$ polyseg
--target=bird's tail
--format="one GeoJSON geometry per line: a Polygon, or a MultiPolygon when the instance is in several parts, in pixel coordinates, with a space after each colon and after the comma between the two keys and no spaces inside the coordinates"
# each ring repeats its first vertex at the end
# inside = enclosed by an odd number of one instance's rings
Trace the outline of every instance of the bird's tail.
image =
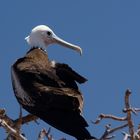
{"type": "MultiPolygon", "coordinates": [[[[79,113],[72,111],[66,111],[54,110],[50,110],[50,111],[46,113],[47,112],[42,112],[43,113],[41,114],[37,114],[37,116],[38,116],[43,120],[52,126],[58,129],[63,132],[68,134],[74,137],[78,140],[97,140],[96,138],[91,136],[91,135],[86,128],[88,125],[86,121],[79,113]]],[[[39,112],[37,113],[41,113],[41,112],[42,111],[39,112]]]]}
{"type": "Polygon", "coordinates": [[[82,128],[84,129],[82,130],[77,131],[77,136],[75,136],[77,140],[96,140],[98,139],[94,137],[90,135],[90,134],[86,128],[82,128]]]}

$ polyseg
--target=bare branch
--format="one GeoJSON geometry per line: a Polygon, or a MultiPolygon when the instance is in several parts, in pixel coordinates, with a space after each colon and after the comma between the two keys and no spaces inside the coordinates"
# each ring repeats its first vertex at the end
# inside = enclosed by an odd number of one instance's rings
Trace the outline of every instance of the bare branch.
{"type": "Polygon", "coordinates": [[[5,114],[5,109],[0,109],[0,119],[4,119],[7,124],[11,126],[15,125],[14,124],[12,119],[5,114]]]}
{"type": "Polygon", "coordinates": [[[124,134],[124,139],[122,140],[128,140],[130,137],[130,135],[125,132],[122,132],[123,136],[124,134]]]}
{"type": "MultiPolygon", "coordinates": [[[[24,124],[28,123],[32,121],[36,121],[38,118],[38,117],[31,114],[29,114],[23,117],[22,118],[22,124],[24,124]]],[[[13,121],[15,122],[15,123],[19,121],[19,119],[17,119],[13,121]]]]}
{"type": "Polygon", "coordinates": [[[51,128],[49,128],[48,132],[46,129],[42,129],[39,134],[38,139],[39,140],[44,140],[44,139],[46,136],[48,140],[53,140],[52,135],[50,135],[51,128]]]}
{"type": "Polygon", "coordinates": [[[14,122],[14,127],[17,131],[19,134],[21,129],[22,123],[22,107],[20,106],[19,118],[17,122],[15,124],[14,122]]]}
{"type": "Polygon", "coordinates": [[[17,140],[27,140],[25,137],[20,134],[14,129],[7,124],[5,120],[1,119],[0,120],[0,125],[11,135],[17,138],[19,139],[17,140]]]}
{"type": "Polygon", "coordinates": [[[130,90],[126,90],[125,95],[125,107],[127,111],[127,119],[128,123],[129,131],[131,138],[130,136],[130,140],[133,140],[134,132],[134,126],[131,116],[131,107],[129,102],[129,98],[131,94],[131,91],[130,90]]]}
{"type": "Polygon", "coordinates": [[[125,95],[125,109],[123,109],[123,112],[127,114],[126,115],[125,117],[118,117],[113,115],[107,114],[100,114],[94,123],[92,120],[92,123],[97,124],[99,124],[100,123],[102,119],[111,119],[117,121],[126,121],[127,123],[121,126],[111,129],[111,125],[107,125],[106,128],[105,132],[104,133],[100,139],[100,140],[111,139],[115,136],[110,136],[110,134],[115,132],[116,131],[128,126],[129,130],[129,134],[125,133],[122,134],[126,134],[124,136],[124,140],[130,139],[131,140],[140,140],[140,124],[137,131],[135,133],[134,128],[134,126],[131,114],[134,113],[136,116],[137,114],[140,110],[140,108],[132,108],[130,104],[129,99],[131,92],[130,90],[126,90],[125,95]]]}
{"type": "Polygon", "coordinates": [[[128,119],[125,117],[117,117],[113,115],[107,114],[100,114],[94,123],[92,120],[92,123],[96,124],[101,123],[99,122],[103,119],[112,119],[118,121],[126,121],[128,119]]]}
{"type": "Polygon", "coordinates": [[[38,118],[35,116],[30,114],[24,117],[22,117],[22,112],[20,108],[20,111],[19,118],[14,121],[9,117],[7,116],[4,109],[0,109],[0,123],[3,128],[7,131],[9,135],[8,135],[7,139],[11,139],[18,140],[16,139],[21,140],[19,139],[23,140],[27,140],[26,139],[22,134],[21,136],[20,130],[21,126],[26,123],[34,120],[34,121],[38,118]]]}
{"type": "Polygon", "coordinates": [[[111,139],[115,137],[116,136],[111,135],[113,136],[109,136],[116,131],[117,131],[124,128],[128,126],[128,124],[125,124],[111,129],[111,125],[109,124],[110,125],[106,125],[106,129],[104,133],[100,139],[100,140],[111,139]]]}

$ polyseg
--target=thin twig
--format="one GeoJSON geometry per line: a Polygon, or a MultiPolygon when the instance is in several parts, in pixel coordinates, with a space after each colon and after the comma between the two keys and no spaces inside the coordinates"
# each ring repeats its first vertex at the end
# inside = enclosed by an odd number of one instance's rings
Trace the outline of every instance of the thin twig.
{"type": "Polygon", "coordinates": [[[38,139],[39,140],[44,140],[45,136],[48,140],[53,140],[52,134],[51,136],[50,134],[51,128],[49,128],[48,131],[46,129],[42,129],[39,134],[38,139]]]}
{"type": "Polygon", "coordinates": [[[116,136],[110,136],[110,134],[114,133],[114,132],[124,128],[128,126],[128,124],[124,124],[122,125],[111,129],[111,125],[107,125],[106,128],[105,132],[104,133],[100,139],[100,140],[111,139],[115,137],[116,136]]]}
{"type": "Polygon", "coordinates": [[[139,123],[137,133],[139,137],[139,140],[140,140],[140,125],[139,123]]]}
{"type": "Polygon", "coordinates": [[[22,124],[22,107],[20,106],[19,118],[17,122],[15,124],[14,122],[14,127],[17,131],[17,133],[21,133],[20,132],[22,124]]]}
{"type": "Polygon", "coordinates": [[[122,140],[128,140],[130,137],[130,135],[125,132],[122,132],[123,136],[124,134],[124,139],[122,140]]]}
{"type": "Polygon", "coordinates": [[[107,114],[100,114],[94,123],[92,120],[92,123],[96,124],[101,123],[99,122],[103,119],[112,119],[118,121],[126,121],[128,119],[125,117],[118,117],[113,115],[107,114]]]}
{"type": "MultiPolygon", "coordinates": [[[[32,121],[36,121],[38,118],[38,117],[31,114],[29,114],[23,117],[22,118],[22,124],[24,124],[28,123],[32,121]]],[[[19,117],[18,119],[14,120],[15,123],[19,121],[19,117]]]]}

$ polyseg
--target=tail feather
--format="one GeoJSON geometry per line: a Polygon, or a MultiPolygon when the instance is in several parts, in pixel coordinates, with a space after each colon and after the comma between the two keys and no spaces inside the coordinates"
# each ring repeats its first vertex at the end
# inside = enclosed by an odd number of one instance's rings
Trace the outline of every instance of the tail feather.
{"type": "Polygon", "coordinates": [[[77,134],[76,139],[79,140],[98,140],[96,138],[90,135],[90,134],[86,128],[82,128],[79,130],[77,130],[76,136],[77,134]]]}

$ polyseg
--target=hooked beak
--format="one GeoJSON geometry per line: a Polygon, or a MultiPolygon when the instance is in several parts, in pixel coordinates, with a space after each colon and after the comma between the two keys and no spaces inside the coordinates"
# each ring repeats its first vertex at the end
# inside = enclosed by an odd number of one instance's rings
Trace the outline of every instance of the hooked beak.
{"type": "Polygon", "coordinates": [[[53,38],[57,44],[61,45],[68,48],[72,49],[80,53],[81,56],[82,54],[82,49],[80,47],[73,44],[67,42],[60,38],[55,35],[54,34],[53,38]]]}

